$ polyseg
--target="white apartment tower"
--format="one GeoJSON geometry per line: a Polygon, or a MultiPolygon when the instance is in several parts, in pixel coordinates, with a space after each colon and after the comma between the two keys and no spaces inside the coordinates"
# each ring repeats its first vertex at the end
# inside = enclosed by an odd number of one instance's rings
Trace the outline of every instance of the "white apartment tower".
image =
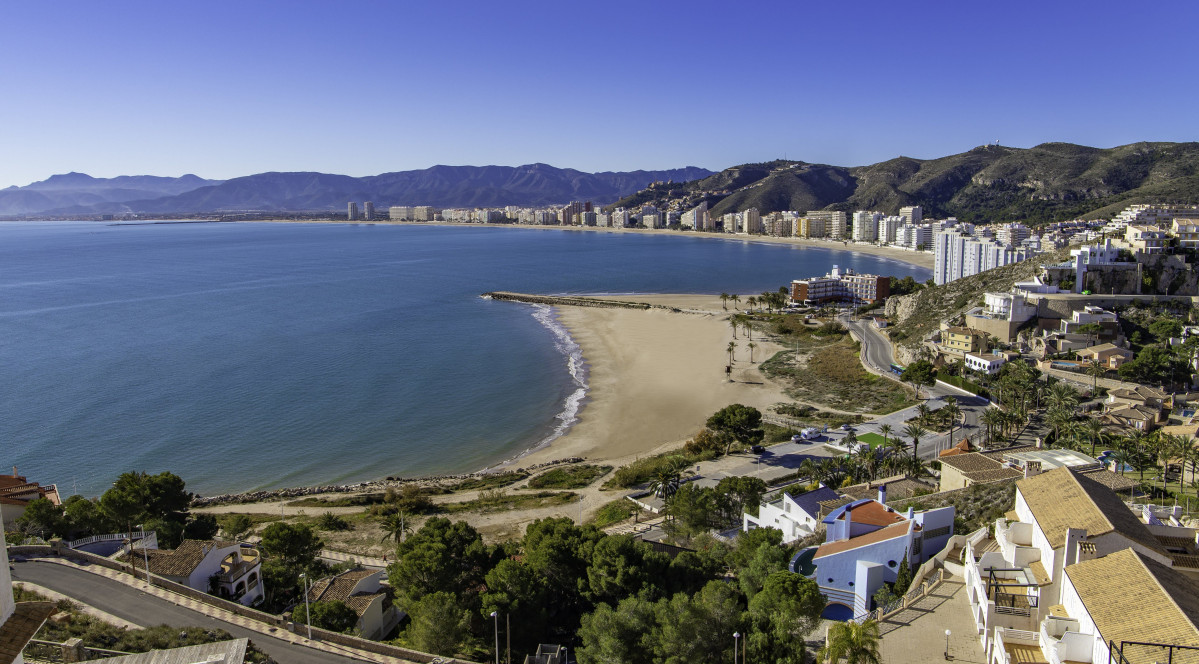
{"type": "Polygon", "coordinates": [[[364,204],[364,219],[369,221],[374,220],[375,216],[375,210],[373,202],[367,200],[364,204]]]}
{"type": "Polygon", "coordinates": [[[742,217],[741,232],[749,234],[760,234],[762,226],[760,214],[757,208],[750,208],[742,213],[742,217]]]}
{"type": "Polygon", "coordinates": [[[856,242],[875,242],[877,239],[878,222],[882,217],[881,213],[864,211],[859,211],[853,213],[852,236],[852,240],[856,242]]]}
{"type": "Polygon", "coordinates": [[[349,202],[347,209],[347,220],[352,221],[358,219],[358,207],[357,203],[353,202],[349,202]]]}
{"type": "Polygon", "coordinates": [[[934,283],[940,285],[1002,266],[1021,261],[1029,257],[1032,253],[1025,249],[1013,249],[990,239],[981,239],[953,229],[937,233],[934,239],[934,283]]]}
{"type": "Polygon", "coordinates": [[[694,208],[683,214],[680,222],[682,226],[694,228],[696,230],[711,230],[711,225],[710,216],[708,210],[708,203],[704,201],[694,208]]]}
{"type": "Polygon", "coordinates": [[[896,233],[903,220],[902,216],[886,216],[880,218],[877,223],[877,232],[876,236],[877,240],[880,244],[894,244],[896,241],[896,233]]]}

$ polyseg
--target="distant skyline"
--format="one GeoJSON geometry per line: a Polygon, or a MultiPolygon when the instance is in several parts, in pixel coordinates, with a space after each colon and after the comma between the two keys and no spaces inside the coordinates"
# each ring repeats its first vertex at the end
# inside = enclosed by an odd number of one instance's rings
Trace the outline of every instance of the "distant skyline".
{"type": "Polygon", "coordinates": [[[0,108],[0,187],[23,185],[72,170],[100,177],[141,174],[225,179],[267,171],[315,171],[361,176],[437,165],[518,165],[537,162],[592,172],[697,166],[717,170],[740,163],[784,158],[849,166],[900,157],[936,158],[995,141],[1019,148],[1056,140],[1105,148],[1138,141],[1196,141],[1196,57],[1185,29],[1199,17],[1199,4],[1185,2],[842,3],[768,2],[740,5],[712,2],[486,3],[298,2],[116,3],[19,1],[0,9],[0,87],[7,94],[0,108]]]}

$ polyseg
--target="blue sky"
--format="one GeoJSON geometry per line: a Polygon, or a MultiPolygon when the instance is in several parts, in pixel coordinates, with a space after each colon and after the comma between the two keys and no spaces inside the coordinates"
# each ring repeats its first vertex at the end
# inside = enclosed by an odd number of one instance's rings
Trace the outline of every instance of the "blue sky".
{"type": "Polygon", "coordinates": [[[0,188],[74,170],[105,177],[123,174],[182,175],[225,178],[272,170],[314,170],[358,176],[444,164],[518,164],[540,162],[590,171],[673,168],[692,164],[713,169],[782,157],[842,165],[868,164],[900,155],[935,158],[996,140],[1019,148],[1056,140],[1106,147],[1142,140],[1196,141],[1199,56],[1192,39],[1199,3],[1189,2],[740,2],[573,2],[368,2],[54,2],[13,0],[0,6],[0,188]]]}

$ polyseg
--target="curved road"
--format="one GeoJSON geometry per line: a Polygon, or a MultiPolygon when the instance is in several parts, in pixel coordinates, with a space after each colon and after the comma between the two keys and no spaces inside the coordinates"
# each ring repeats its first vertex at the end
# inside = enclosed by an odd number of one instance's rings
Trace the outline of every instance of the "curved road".
{"type": "MultiPolygon", "coordinates": [[[[842,322],[861,343],[861,361],[868,370],[895,379],[890,367],[894,361],[891,342],[869,322],[851,319],[848,315],[840,317],[842,322]]],[[[976,433],[979,426],[979,415],[990,405],[988,400],[954,388],[948,388],[940,384],[921,389],[929,395],[928,404],[931,409],[935,410],[943,405],[945,396],[954,396],[962,412],[962,423],[957,431],[961,431],[966,435],[976,433]]],[[[948,442],[945,435],[937,435],[921,441],[919,456],[928,459],[935,459],[939,450],[946,449],[948,442]]],[[[892,423],[897,432],[903,428],[892,423]]]]}
{"type": "Polygon", "coordinates": [[[148,595],[135,588],[99,575],[58,564],[33,560],[14,563],[13,582],[26,581],[52,589],[126,620],[143,625],[155,625],[166,624],[179,627],[199,627],[224,629],[236,638],[248,638],[260,649],[282,664],[359,663],[363,660],[305,647],[214,618],[152,595],[148,595]]]}

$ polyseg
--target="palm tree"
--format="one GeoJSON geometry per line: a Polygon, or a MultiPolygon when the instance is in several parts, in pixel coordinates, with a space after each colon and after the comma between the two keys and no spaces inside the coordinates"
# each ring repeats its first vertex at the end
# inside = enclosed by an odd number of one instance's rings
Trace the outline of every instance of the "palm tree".
{"type": "Polygon", "coordinates": [[[1093,398],[1097,390],[1097,380],[1106,373],[1106,369],[1098,359],[1092,359],[1086,365],[1086,373],[1093,378],[1092,393],[1093,398]]]}
{"type": "Polygon", "coordinates": [[[741,300],[740,296],[736,294],[731,294],[730,298],[734,304],[734,308],[737,308],[741,300]]]}
{"type": "Polygon", "coordinates": [[[817,463],[810,457],[803,460],[798,467],[799,475],[807,478],[810,480],[814,480],[817,472],[817,463]]]}
{"type": "Polygon", "coordinates": [[[996,408],[988,408],[981,414],[980,418],[986,429],[988,443],[992,440],[996,431],[1000,429],[1005,419],[1003,412],[996,408]]]}
{"type": "Polygon", "coordinates": [[[1097,419],[1092,417],[1087,419],[1083,427],[1091,446],[1090,454],[1094,458],[1096,451],[1096,446],[1104,442],[1108,437],[1105,431],[1104,424],[1097,419]]]}
{"type": "Polygon", "coordinates": [[[904,435],[912,439],[912,455],[913,457],[917,455],[920,438],[924,436],[928,433],[928,430],[917,424],[910,424],[904,427],[904,435]]]}
{"type": "Polygon", "coordinates": [[[820,658],[828,664],[835,664],[843,660],[848,664],[880,664],[879,644],[881,639],[877,622],[871,619],[860,622],[833,622],[828,629],[825,646],[819,653],[820,658]]]}
{"type": "Polygon", "coordinates": [[[382,523],[384,535],[380,542],[385,542],[391,538],[398,545],[402,543],[405,535],[410,535],[413,531],[410,521],[404,512],[400,511],[385,518],[382,523]]]}
{"type": "Polygon", "coordinates": [[[744,319],[742,322],[744,330],[748,338],[752,340],[752,325],[748,319],[744,319]]]}
{"type": "Polygon", "coordinates": [[[893,452],[891,456],[897,459],[899,458],[908,456],[909,444],[897,435],[887,443],[887,449],[893,452]]]}
{"type": "Polygon", "coordinates": [[[886,423],[879,426],[879,433],[884,436],[884,447],[887,447],[889,442],[889,437],[893,430],[892,426],[886,423]]]}
{"type": "Polygon", "coordinates": [[[727,293],[722,292],[719,296],[722,302],[722,308],[727,311],[727,303],[731,296],[727,293]]]}
{"type": "Polygon", "coordinates": [[[732,329],[733,333],[733,338],[737,340],[737,330],[739,322],[738,318],[739,317],[735,315],[730,318],[730,325],[732,329]]]}
{"type": "Polygon", "coordinates": [[[669,469],[660,471],[650,483],[648,489],[657,497],[667,503],[677,492],[681,482],[681,474],[679,469],[669,469]]]}
{"type": "Polygon", "coordinates": [[[758,346],[752,342],[750,342],[746,345],[750,353],[750,360],[751,364],[754,363],[753,354],[754,349],[758,346]]]}
{"type": "Polygon", "coordinates": [[[1118,449],[1110,457],[1115,465],[1115,469],[1123,477],[1126,468],[1133,467],[1133,455],[1131,451],[1126,449],[1118,449]]]}
{"type": "Polygon", "coordinates": [[[958,420],[962,413],[961,408],[957,405],[956,400],[952,397],[946,397],[946,404],[941,410],[948,416],[950,429],[949,433],[948,446],[953,447],[953,436],[958,420]]]}
{"type": "Polygon", "coordinates": [[[727,351],[729,355],[730,363],[731,365],[734,361],[734,352],[737,345],[734,341],[730,341],[727,347],[727,351]]]}
{"type": "Polygon", "coordinates": [[[753,296],[749,296],[746,301],[750,311],[753,311],[758,302],[757,298],[753,296]]]}
{"type": "Polygon", "coordinates": [[[922,424],[926,422],[931,410],[926,403],[921,403],[917,405],[916,410],[919,420],[922,424]]]}

